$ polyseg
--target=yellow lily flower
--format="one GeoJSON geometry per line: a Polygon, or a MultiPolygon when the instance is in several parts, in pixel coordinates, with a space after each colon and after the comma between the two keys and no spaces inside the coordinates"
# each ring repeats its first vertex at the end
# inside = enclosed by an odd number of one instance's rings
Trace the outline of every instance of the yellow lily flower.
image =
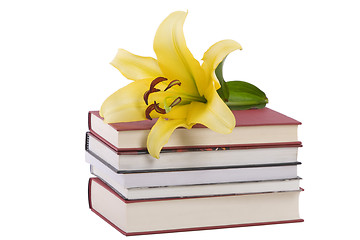
{"type": "Polygon", "coordinates": [[[191,128],[195,123],[200,123],[217,132],[224,134],[230,133],[235,125],[235,119],[231,111],[219,96],[216,91],[220,86],[215,74],[215,69],[224,58],[231,52],[242,47],[237,42],[230,40],[223,40],[210,47],[204,55],[202,65],[195,59],[187,47],[183,32],[183,26],[187,12],[173,12],[161,24],[156,33],[153,46],[157,59],[135,55],[120,48],[111,64],[115,67],[127,78],[134,81],[107,98],[101,107],[100,114],[107,123],[135,121],[158,118],[148,135],[147,144],[148,152],[157,159],[162,148],[168,141],[174,130],[179,127],[191,128]]]}

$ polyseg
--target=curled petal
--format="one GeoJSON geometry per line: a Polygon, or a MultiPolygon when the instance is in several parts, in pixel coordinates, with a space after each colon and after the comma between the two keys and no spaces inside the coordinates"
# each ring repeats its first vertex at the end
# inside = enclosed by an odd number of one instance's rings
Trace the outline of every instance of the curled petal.
{"type": "Polygon", "coordinates": [[[199,63],[193,56],[187,47],[183,31],[183,26],[187,13],[178,11],[171,14],[161,23],[156,33],[154,41],[154,49],[160,67],[165,76],[169,79],[178,79],[182,82],[181,88],[189,94],[192,95],[203,95],[204,88],[207,84],[206,80],[204,77],[204,73],[199,63]]]}
{"type": "Polygon", "coordinates": [[[135,55],[123,49],[119,49],[117,54],[113,60],[110,64],[119,70],[127,79],[134,80],[138,80],[150,78],[153,79],[163,75],[159,66],[157,62],[154,58],[135,55]]]}
{"type": "Polygon", "coordinates": [[[206,93],[207,103],[197,102],[192,102],[190,107],[187,120],[187,124],[201,123],[212,130],[216,132],[224,134],[228,134],[232,132],[232,131],[235,126],[235,118],[232,112],[218,95],[213,87],[210,87],[206,93]]]}
{"type": "Polygon", "coordinates": [[[147,148],[149,152],[150,155],[156,158],[160,158],[159,157],[160,152],[163,147],[168,141],[174,130],[179,127],[184,127],[189,128],[184,119],[179,119],[171,120],[160,117],[149,133],[147,140],[147,148]]]}
{"type": "Polygon", "coordinates": [[[214,82],[217,90],[220,86],[220,85],[217,78],[216,79],[215,70],[219,64],[223,61],[228,54],[236,50],[242,50],[242,48],[240,44],[235,41],[231,40],[223,40],[218,42],[213,45],[205,52],[202,60],[203,60],[202,68],[204,69],[206,77],[211,78],[214,82]]]}

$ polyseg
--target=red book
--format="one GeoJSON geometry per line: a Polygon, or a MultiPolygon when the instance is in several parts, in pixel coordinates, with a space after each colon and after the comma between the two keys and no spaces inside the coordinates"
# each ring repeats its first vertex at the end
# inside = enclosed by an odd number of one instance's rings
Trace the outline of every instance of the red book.
{"type": "Polygon", "coordinates": [[[204,197],[174,198],[139,200],[125,200],[99,179],[92,177],[89,181],[89,206],[91,210],[123,234],[128,236],[136,235],[201,230],[225,228],[262,225],[300,222],[304,221],[299,216],[298,202],[300,190],[296,191],[264,193],[235,195],[228,195],[204,197]]]}
{"type": "MultiPolygon", "coordinates": [[[[248,147],[257,146],[295,145],[300,146],[297,135],[297,128],[300,122],[268,108],[263,109],[241,110],[233,111],[236,121],[236,126],[232,133],[225,135],[217,133],[199,124],[196,125],[190,130],[183,128],[176,129],[170,138],[169,142],[165,145],[164,149],[194,148],[219,147],[229,147],[244,146],[248,147]]],[[[111,147],[117,151],[136,151],[146,149],[146,144],[147,136],[156,119],[134,122],[106,124],[100,116],[98,111],[89,111],[89,128],[90,132],[105,142],[111,147]]]]}

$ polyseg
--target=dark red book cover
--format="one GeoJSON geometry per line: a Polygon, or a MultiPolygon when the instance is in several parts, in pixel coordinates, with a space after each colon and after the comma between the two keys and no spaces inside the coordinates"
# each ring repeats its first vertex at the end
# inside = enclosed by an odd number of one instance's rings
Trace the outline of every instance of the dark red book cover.
{"type": "MultiPolygon", "coordinates": [[[[91,192],[91,185],[93,181],[97,183],[113,194],[122,201],[127,204],[135,203],[139,202],[160,201],[164,201],[175,200],[178,198],[174,198],[168,199],[169,198],[161,199],[137,200],[127,200],[123,198],[98,178],[90,178],[88,184],[88,196],[89,208],[96,214],[117,230],[123,234],[127,236],[141,235],[154,234],[166,233],[177,232],[194,231],[201,230],[209,230],[213,229],[230,228],[241,227],[256,226],[276,224],[303,222],[303,219],[297,219],[281,221],[263,222],[252,223],[242,224],[224,225],[218,226],[200,227],[188,228],[176,229],[156,231],[140,232],[134,232],[128,233],[124,231],[115,225],[113,223],[98,212],[92,207],[91,192]]],[[[190,197],[193,198],[207,198],[205,197],[190,197]]],[[[211,196],[214,197],[220,197],[218,196],[211,196]]],[[[300,190],[303,191],[303,189],[300,190]]]]}

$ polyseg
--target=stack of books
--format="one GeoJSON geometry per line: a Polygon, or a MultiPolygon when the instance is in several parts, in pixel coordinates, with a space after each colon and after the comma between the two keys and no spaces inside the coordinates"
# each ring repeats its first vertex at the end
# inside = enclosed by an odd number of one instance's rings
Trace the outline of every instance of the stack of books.
{"type": "Polygon", "coordinates": [[[233,111],[236,121],[236,126],[231,134],[226,135],[218,134],[200,125],[196,125],[190,130],[180,128],[176,129],[160,154],[160,159],[154,159],[146,152],[146,142],[148,133],[156,120],[125,123],[105,124],[97,111],[89,111],[89,130],[86,134],[86,161],[91,165],[91,173],[96,176],[89,179],[89,205],[91,210],[125,235],[135,235],[170,232],[224,228],[284,223],[303,222],[299,215],[299,195],[302,190],[299,186],[300,179],[297,175],[298,162],[297,158],[298,148],[302,146],[297,135],[299,122],[268,108],[233,111]]]}

